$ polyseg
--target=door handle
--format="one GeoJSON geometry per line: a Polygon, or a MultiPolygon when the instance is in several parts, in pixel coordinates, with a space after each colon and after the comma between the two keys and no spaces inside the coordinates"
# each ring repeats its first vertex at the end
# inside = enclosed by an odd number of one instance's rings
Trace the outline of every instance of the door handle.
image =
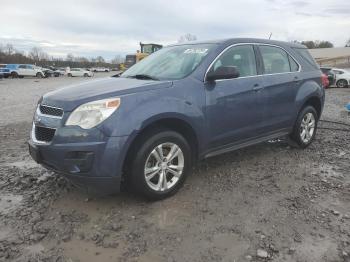
{"type": "Polygon", "coordinates": [[[253,91],[258,92],[262,89],[263,89],[263,86],[259,85],[260,84],[255,84],[253,87],[253,91]]]}

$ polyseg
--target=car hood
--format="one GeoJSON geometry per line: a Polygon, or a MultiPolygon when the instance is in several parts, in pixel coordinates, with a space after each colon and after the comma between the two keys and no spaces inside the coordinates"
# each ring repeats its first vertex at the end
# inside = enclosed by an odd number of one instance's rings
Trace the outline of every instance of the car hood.
{"type": "Polygon", "coordinates": [[[43,96],[42,104],[49,105],[55,107],[62,108],[66,111],[71,111],[81,104],[101,99],[129,94],[151,90],[172,87],[172,81],[164,81],[142,80],[126,78],[107,77],[109,78],[103,78],[68,86],[48,93],[43,96]]]}

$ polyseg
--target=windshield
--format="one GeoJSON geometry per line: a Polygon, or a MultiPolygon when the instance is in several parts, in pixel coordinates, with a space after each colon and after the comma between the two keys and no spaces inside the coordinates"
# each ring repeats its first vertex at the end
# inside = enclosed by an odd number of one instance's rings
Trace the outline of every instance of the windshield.
{"type": "Polygon", "coordinates": [[[137,78],[137,76],[147,76],[151,79],[170,80],[182,79],[194,71],[215,44],[198,44],[196,45],[183,45],[164,48],[154,53],[133,66],[121,75],[124,77],[132,77],[137,78]]]}

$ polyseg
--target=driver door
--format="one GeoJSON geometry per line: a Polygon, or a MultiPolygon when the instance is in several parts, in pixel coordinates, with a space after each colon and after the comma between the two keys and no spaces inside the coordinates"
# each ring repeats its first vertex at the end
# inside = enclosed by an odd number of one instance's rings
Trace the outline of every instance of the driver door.
{"type": "Polygon", "coordinates": [[[263,101],[260,92],[263,88],[263,81],[257,61],[254,46],[249,44],[234,46],[225,51],[221,56],[216,59],[209,70],[215,70],[221,66],[233,66],[238,69],[240,76],[234,79],[228,79],[218,80],[211,82],[206,82],[206,110],[207,128],[209,132],[209,148],[214,150],[229,145],[239,144],[259,136],[262,132],[261,128],[263,116],[263,101]]]}

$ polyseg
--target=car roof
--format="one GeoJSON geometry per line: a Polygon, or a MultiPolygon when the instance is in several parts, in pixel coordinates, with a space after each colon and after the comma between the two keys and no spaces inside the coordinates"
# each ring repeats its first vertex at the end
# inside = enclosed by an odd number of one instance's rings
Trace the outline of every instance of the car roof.
{"type": "Polygon", "coordinates": [[[230,45],[242,43],[255,43],[268,44],[281,46],[285,46],[297,48],[306,48],[306,46],[297,43],[291,42],[279,41],[266,39],[252,38],[231,38],[227,39],[214,40],[202,41],[194,41],[181,43],[170,45],[169,46],[189,45],[202,44],[215,44],[230,45]]]}

